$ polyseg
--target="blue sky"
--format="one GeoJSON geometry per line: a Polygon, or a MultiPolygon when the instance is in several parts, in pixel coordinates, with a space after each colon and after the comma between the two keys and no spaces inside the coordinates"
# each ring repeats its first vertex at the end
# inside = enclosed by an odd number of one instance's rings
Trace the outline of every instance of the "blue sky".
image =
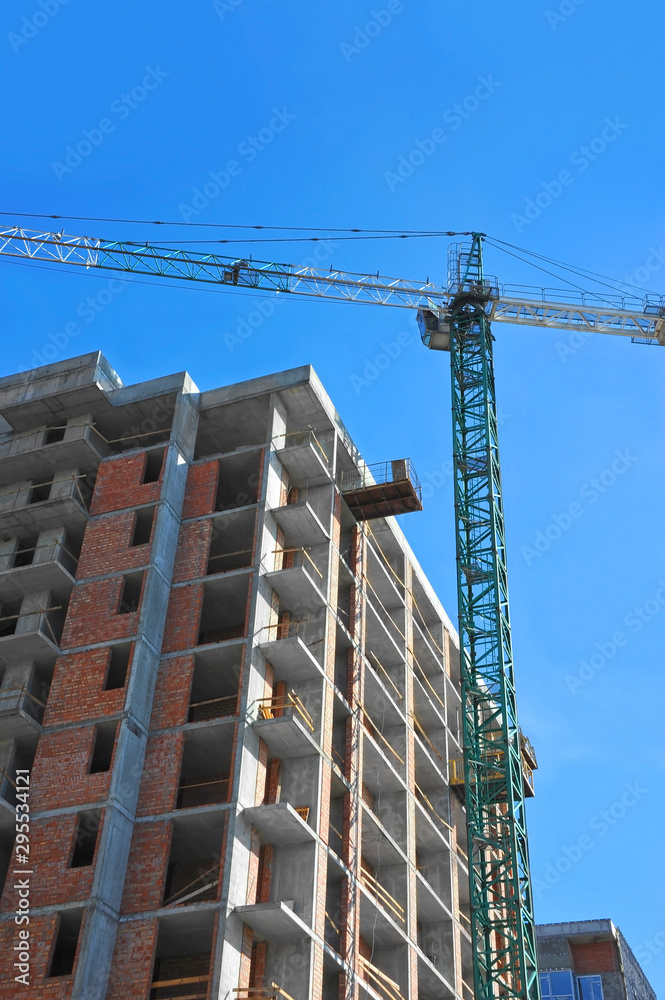
{"type": "MultiPolygon", "coordinates": [[[[6,94],[3,110],[2,211],[246,225],[483,231],[501,240],[621,280],[665,293],[662,71],[651,40],[663,35],[663,9],[644,0],[537,0],[452,6],[431,0],[317,3],[289,0],[199,0],[188,3],[10,0],[0,10],[0,57],[6,94]]],[[[665,610],[663,387],[665,353],[610,336],[571,342],[569,334],[498,325],[494,328],[516,664],[521,720],[538,753],[537,795],[528,808],[538,921],[610,917],[623,929],[657,991],[665,985],[664,875],[657,858],[663,823],[662,647],[665,610]]],[[[202,389],[312,362],[369,462],[410,455],[425,486],[426,510],[402,519],[404,530],[453,618],[455,609],[448,356],[426,352],[419,344],[413,315],[405,310],[289,301],[262,316],[247,340],[238,335],[263,300],[249,294],[133,283],[109,285],[110,277],[20,266],[1,260],[0,291],[4,328],[2,374],[101,348],[127,384],[185,368],[202,389]],[[384,365],[385,344],[398,357],[384,365]]],[[[227,253],[302,263],[317,250],[322,265],[444,282],[447,240],[439,239],[230,245],[227,253]]],[[[247,237],[247,233],[89,222],[50,223],[71,233],[159,241],[247,237]]],[[[490,248],[486,266],[503,281],[562,287],[562,283],[490,248]]]]}

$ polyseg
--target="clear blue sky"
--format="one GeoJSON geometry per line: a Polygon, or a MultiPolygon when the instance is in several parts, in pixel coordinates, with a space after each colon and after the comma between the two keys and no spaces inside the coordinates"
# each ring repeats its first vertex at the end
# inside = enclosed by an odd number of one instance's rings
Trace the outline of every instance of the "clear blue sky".
{"type": "MultiPolygon", "coordinates": [[[[262,225],[482,231],[548,256],[665,292],[662,175],[665,141],[662,76],[657,43],[665,28],[661,6],[641,0],[538,0],[453,6],[432,0],[318,3],[290,0],[195,0],[188,3],[11,0],[1,9],[0,53],[5,86],[1,210],[262,225]],[[423,149],[410,176],[396,179],[400,161],[423,149]],[[539,214],[524,209],[541,194],[539,214]]],[[[538,794],[528,808],[538,921],[610,917],[622,928],[659,992],[665,983],[664,874],[659,859],[665,817],[662,677],[665,594],[663,422],[665,351],[599,336],[571,351],[567,334],[495,326],[515,650],[521,719],[539,754],[538,794]],[[531,555],[539,531],[556,537],[556,521],[576,502],[581,512],[543,552],[531,555]]],[[[410,312],[291,301],[280,306],[243,342],[237,331],[261,301],[246,295],[134,283],[109,289],[109,277],[38,270],[1,261],[2,374],[31,367],[39,357],[65,357],[101,348],[127,384],[185,368],[202,389],[312,362],[369,462],[410,455],[427,487],[426,511],[402,520],[407,535],[449,611],[455,617],[454,549],[451,481],[445,470],[451,452],[448,357],[423,350],[410,312]],[[402,333],[401,355],[379,372],[373,360],[402,333]]],[[[444,281],[445,239],[340,243],[318,249],[326,265],[444,281]]],[[[219,237],[220,232],[71,222],[66,231],[160,241],[219,237]]],[[[508,282],[556,284],[515,259],[489,250],[487,268],[508,282]]],[[[317,244],[244,245],[230,252],[301,263],[317,244]]]]}

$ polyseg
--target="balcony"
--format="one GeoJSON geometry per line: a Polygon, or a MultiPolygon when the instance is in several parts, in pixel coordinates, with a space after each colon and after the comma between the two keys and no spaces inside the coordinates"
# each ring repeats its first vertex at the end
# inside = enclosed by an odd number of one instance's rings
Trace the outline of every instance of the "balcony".
{"type": "MultiPolygon", "coordinates": [[[[306,644],[297,632],[299,623],[294,622],[287,625],[274,625],[266,627],[267,639],[259,644],[259,648],[264,656],[274,667],[277,678],[291,684],[310,679],[323,676],[322,668],[306,644]]],[[[322,644],[317,642],[317,647],[322,644]]]]}
{"type": "Polygon", "coordinates": [[[277,439],[280,446],[276,454],[282,464],[288,471],[291,481],[299,484],[320,485],[331,480],[331,474],[329,470],[330,458],[313,430],[302,432],[287,433],[277,439]]]}
{"type": "Polygon", "coordinates": [[[256,703],[258,717],[254,723],[255,732],[265,741],[273,755],[282,759],[297,757],[314,756],[319,753],[319,748],[311,735],[314,731],[313,720],[298,697],[295,693],[288,693],[281,697],[263,699],[256,703]]]}
{"type": "MultiPolygon", "coordinates": [[[[311,928],[297,916],[288,902],[280,901],[237,906],[233,910],[254,932],[255,940],[279,943],[302,940],[304,936],[312,934],[311,928]]],[[[250,996],[254,996],[253,991],[250,996]]]]}
{"type": "Polygon", "coordinates": [[[52,663],[59,650],[59,644],[64,610],[62,606],[52,606],[13,614],[3,615],[0,619],[0,659],[15,661],[22,660],[28,661],[32,660],[38,665],[52,663]]]}
{"type": "Polygon", "coordinates": [[[19,739],[39,733],[46,703],[30,692],[22,685],[13,683],[0,689],[0,729],[3,739],[19,739]]]}
{"type": "Polygon", "coordinates": [[[312,611],[324,605],[326,601],[323,591],[325,581],[322,573],[307,550],[302,548],[281,548],[274,550],[275,568],[264,575],[266,579],[277,593],[284,607],[312,611]]]}
{"type": "Polygon", "coordinates": [[[20,545],[14,554],[8,557],[0,557],[0,602],[39,591],[47,590],[58,598],[64,598],[70,593],[73,586],[77,563],[77,558],[59,541],[47,541],[25,548],[20,545]]]}
{"type": "Polygon", "coordinates": [[[243,816],[259,831],[266,842],[276,846],[282,846],[303,843],[310,843],[316,839],[314,831],[293,806],[285,801],[246,808],[243,812],[243,816]]]}
{"type": "Polygon", "coordinates": [[[39,533],[44,530],[65,527],[69,533],[80,535],[88,519],[88,490],[84,485],[85,476],[76,474],[60,480],[40,481],[22,485],[0,492],[0,531],[22,537],[39,533]]]}
{"type": "Polygon", "coordinates": [[[329,535],[312,507],[300,491],[292,490],[289,495],[292,499],[296,494],[300,499],[288,501],[284,506],[272,509],[271,513],[279,526],[283,529],[285,534],[295,546],[301,547],[321,544],[329,541],[329,535]]]}
{"type": "Polygon", "coordinates": [[[16,481],[18,477],[41,479],[51,478],[58,470],[63,468],[95,471],[101,460],[111,454],[112,450],[101,435],[90,422],[47,427],[13,435],[10,440],[0,444],[0,484],[5,485],[16,481]]]}

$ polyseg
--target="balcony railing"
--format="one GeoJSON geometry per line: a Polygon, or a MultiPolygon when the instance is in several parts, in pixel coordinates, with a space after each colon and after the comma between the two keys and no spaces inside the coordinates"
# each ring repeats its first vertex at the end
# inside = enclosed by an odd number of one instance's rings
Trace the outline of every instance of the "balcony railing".
{"type": "Polygon", "coordinates": [[[0,689],[0,714],[9,711],[22,710],[40,724],[47,704],[22,685],[12,683],[0,689]]]}
{"type": "Polygon", "coordinates": [[[289,692],[284,695],[258,701],[258,718],[263,719],[273,719],[297,714],[312,733],[314,729],[314,721],[295,692],[289,692]]]}
{"type": "Polygon", "coordinates": [[[189,782],[186,778],[179,786],[176,808],[179,809],[205,805],[224,803],[228,802],[230,783],[229,776],[218,778],[205,778],[189,782]]]}
{"type": "Polygon", "coordinates": [[[404,909],[390,893],[365,869],[361,867],[360,880],[381,906],[391,912],[397,919],[403,923],[405,922],[404,909]]]}
{"type": "Polygon", "coordinates": [[[15,636],[24,636],[40,632],[44,635],[41,626],[43,620],[46,624],[48,632],[52,641],[55,645],[59,645],[59,640],[48,617],[49,613],[63,610],[61,606],[54,606],[45,609],[39,608],[29,611],[0,617],[0,638],[15,636]],[[22,618],[38,617],[39,620],[34,629],[29,629],[19,632],[17,630],[18,623],[22,618]]]}

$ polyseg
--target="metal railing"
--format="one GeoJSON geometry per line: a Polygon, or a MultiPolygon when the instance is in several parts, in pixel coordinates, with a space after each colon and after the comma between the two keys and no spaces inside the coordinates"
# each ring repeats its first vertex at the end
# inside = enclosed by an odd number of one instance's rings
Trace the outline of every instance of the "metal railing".
{"type": "Polygon", "coordinates": [[[305,431],[290,432],[275,436],[274,440],[283,438],[285,441],[285,448],[306,444],[314,445],[323,459],[326,465],[330,465],[330,460],[322,445],[318,439],[314,430],[311,428],[305,431]],[[290,439],[287,445],[286,439],[290,439]]]}
{"type": "Polygon", "coordinates": [[[313,570],[319,581],[320,586],[323,582],[323,574],[316,565],[306,548],[302,547],[282,547],[272,550],[272,553],[275,557],[273,571],[280,571],[284,569],[295,568],[301,568],[308,572],[313,570]]]}
{"type": "Polygon", "coordinates": [[[40,543],[38,545],[25,549],[21,548],[17,548],[14,553],[10,554],[6,557],[0,556],[0,561],[4,558],[12,559],[12,564],[4,569],[0,569],[0,573],[7,572],[13,569],[27,568],[29,566],[42,566],[49,562],[56,562],[68,571],[73,574],[75,573],[78,561],[78,557],[68,550],[62,541],[58,540],[53,540],[40,543]],[[34,553],[47,548],[59,550],[69,557],[70,562],[68,566],[66,562],[58,557],[55,552],[52,558],[43,562],[34,562],[34,553]],[[33,558],[25,562],[16,562],[28,553],[33,553],[33,558]]]}
{"type": "Polygon", "coordinates": [[[420,482],[410,459],[400,459],[386,462],[367,465],[349,470],[343,470],[336,476],[336,483],[341,492],[353,491],[374,486],[409,481],[419,499],[422,500],[422,491],[420,482]]]}
{"type": "Polygon", "coordinates": [[[365,868],[361,867],[360,876],[360,881],[365,887],[383,907],[387,909],[403,923],[405,922],[404,909],[397,901],[382,885],[378,880],[368,872],[365,868]]]}
{"type": "MultiPolygon", "coordinates": [[[[16,635],[16,626],[10,630],[3,630],[2,623],[10,621],[17,621],[22,618],[38,616],[45,621],[55,645],[59,645],[59,640],[56,636],[47,613],[62,610],[62,606],[55,606],[45,609],[37,609],[12,615],[0,617],[0,638],[16,635]]],[[[35,629],[18,635],[28,635],[35,631],[42,632],[40,620],[35,629]]]]}

